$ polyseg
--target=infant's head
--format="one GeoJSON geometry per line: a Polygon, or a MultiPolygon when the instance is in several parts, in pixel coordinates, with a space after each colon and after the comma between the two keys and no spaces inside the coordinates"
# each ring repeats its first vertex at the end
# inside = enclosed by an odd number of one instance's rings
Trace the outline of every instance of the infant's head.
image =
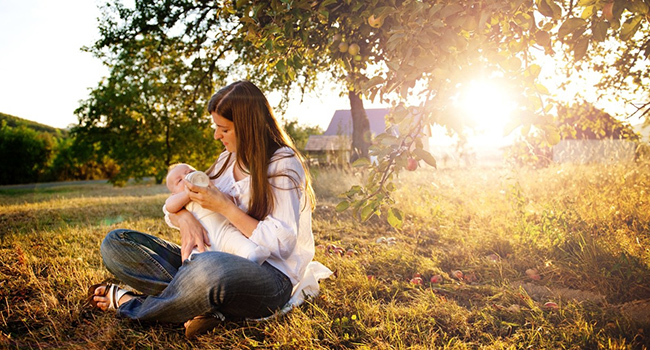
{"type": "Polygon", "coordinates": [[[175,194],[184,191],[185,186],[182,180],[184,179],[186,175],[192,172],[196,171],[196,169],[189,165],[184,163],[181,163],[170,166],[166,179],[166,184],[171,193],[175,194]]]}

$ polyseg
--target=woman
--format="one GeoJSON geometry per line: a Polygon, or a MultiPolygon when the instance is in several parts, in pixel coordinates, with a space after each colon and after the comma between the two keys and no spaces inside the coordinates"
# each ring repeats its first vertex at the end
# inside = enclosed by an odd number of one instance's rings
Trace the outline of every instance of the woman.
{"type": "Polygon", "coordinates": [[[240,81],[221,89],[209,101],[208,108],[215,125],[215,139],[220,140],[226,149],[207,172],[211,176],[212,184],[205,189],[185,182],[190,199],[205,208],[222,214],[247,238],[272,252],[262,266],[241,257],[221,252],[206,252],[205,245],[209,242],[203,226],[185,209],[175,214],[165,213],[169,225],[180,229],[181,246],[138,232],[123,229],[110,232],[101,244],[101,253],[106,266],[117,278],[145,295],[137,295],[109,284],[93,285],[89,291],[91,304],[103,310],[116,309],[119,316],[135,319],[185,323],[187,337],[191,337],[211,329],[224,317],[235,319],[268,317],[278,310],[301,303],[304,295],[318,294],[318,279],[329,277],[331,271],[322,265],[311,261],[314,255],[314,242],[311,227],[311,212],[315,201],[308,171],[302,158],[276,120],[264,95],[255,85],[247,81],[240,81]],[[188,257],[194,248],[202,252],[188,257]]]}

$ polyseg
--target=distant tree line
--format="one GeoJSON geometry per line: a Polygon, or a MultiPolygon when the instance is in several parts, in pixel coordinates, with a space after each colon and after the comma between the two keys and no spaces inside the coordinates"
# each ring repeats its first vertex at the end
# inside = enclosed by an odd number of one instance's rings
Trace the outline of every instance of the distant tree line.
{"type": "Polygon", "coordinates": [[[0,113],[0,169],[0,185],[52,181],[99,179],[108,178],[114,174],[118,167],[111,159],[94,154],[93,150],[79,145],[68,131],[29,121],[13,116],[0,113]]]}
{"type": "Polygon", "coordinates": [[[609,114],[587,102],[583,101],[568,105],[558,103],[557,116],[553,118],[552,124],[557,132],[553,134],[539,130],[526,131],[524,137],[520,137],[506,152],[507,158],[515,164],[536,167],[545,167],[549,165],[553,157],[553,146],[561,140],[596,140],[617,139],[639,142],[640,137],[629,123],[622,122],[609,114]]]}
{"type": "MultiPolygon", "coordinates": [[[[157,169],[150,165],[156,163],[158,159],[153,159],[159,150],[151,149],[151,153],[120,143],[121,139],[113,137],[108,134],[101,135],[95,134],[90,137],[85,129],[82,133],[79,126],[73,127],[70,131],[51,127],[6,114],[0,113],[0,185],[73,180],[106,179],[117,185],[121,185],[131,177],[139,178],[153,176],[159,182],[163,181],[161,175],[172,162],[190,162],[200,168],[207,168],[221,150],[219,143],[212,140],[212,130],[209,123],[203,123],[198,126],[187,125],[183,128],[179,128],[178,132],[189,137],[183,138],[184,146],[170,148],[182,151],[174,154],[157,169]],[[138,168],[129,164],[128,158],[137,159],[138,168]],[[142,155],[148,155],[148,159],[142,155]]],[[[309,135],[322,133],[321,128],[300,126],[296,121],[286,121],[285,127],[300,149],[304,146],[309,135]]],[[[140,130],[130,130],[131,136],[138,134],[142,138],[139,142],[152,144],[153,140],[165,135],[145,134],[140,130]]]]}

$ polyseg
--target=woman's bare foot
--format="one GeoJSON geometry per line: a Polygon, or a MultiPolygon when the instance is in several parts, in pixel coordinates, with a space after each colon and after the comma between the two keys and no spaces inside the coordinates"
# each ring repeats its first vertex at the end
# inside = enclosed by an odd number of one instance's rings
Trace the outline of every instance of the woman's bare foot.
{"type": "MultiPolygon", "coordinates": [[[[111,286],[104,284],[99,286],[94,290],[94,294],[92,298],[98,308],[103,311],[107,311],[110,308],[111,300],[109,293],[107,290],[111,286]]],[[[120,297],[117,301],[117,305],[118,307],[124,303],[134,298],[134,296],[130,293],[126,293],[120,297]]]]}

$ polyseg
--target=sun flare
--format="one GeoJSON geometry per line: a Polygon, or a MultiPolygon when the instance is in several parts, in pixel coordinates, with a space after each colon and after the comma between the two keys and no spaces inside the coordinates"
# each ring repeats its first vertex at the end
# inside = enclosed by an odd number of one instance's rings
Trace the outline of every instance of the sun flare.
{"type": "Polygon", "coordinates": [[[505,142],[504,129],[509,122],[516,107],[516,103],[509,95],[505,87],[494,81],[472,81],[463,92],[459,100],[461,109],[470,123],[474,125],[473,138],[480,143],[500,144],[505,142]]]}

